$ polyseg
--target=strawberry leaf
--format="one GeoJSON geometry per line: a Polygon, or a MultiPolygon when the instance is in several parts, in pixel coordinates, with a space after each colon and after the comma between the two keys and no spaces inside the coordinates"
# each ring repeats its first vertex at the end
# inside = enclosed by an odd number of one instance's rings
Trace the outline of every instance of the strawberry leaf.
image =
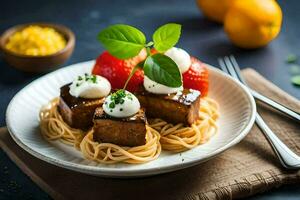
{"type": "Polygon", "coordinates": [[[98,35],[98,39],[109,52],[111,54],[116,57],[120,59],[126,59],[131,58],[139,54],[139,53],[144,47],[146,43],[146,38],[144,34],[140,31],[134,27],[128,25],[118,24],[117,25],[113,25],[101,31],[98,35]]]}
{"type": "Polygon", "coordinates": [[[173,87],[173,88],[182,86],[182,79],[181,74],[178,67],[174,61],[170,58],[162,54],[153,54],[155,55],[148,56],[144,64],[144,72],[147,77],[156,82],[169,87],[173,87]]]}
{"type": "Polygon", "coordinates": [[[180,37],[181,31],[181,25],[173,23],[169,23],[160,27],[155,31],[153,35],[154,47],[157,51],[162,52],[164,52],[176,45],[180,37]]]}

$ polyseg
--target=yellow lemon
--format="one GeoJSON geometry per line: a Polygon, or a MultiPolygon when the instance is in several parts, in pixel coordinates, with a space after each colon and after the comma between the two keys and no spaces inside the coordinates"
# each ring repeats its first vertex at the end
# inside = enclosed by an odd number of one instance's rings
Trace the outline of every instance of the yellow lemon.
{"type": "Polygon", "coordinates": [[[280,7],[275,0],[237,0],[229,9],[225,17],[224,26],[225,31],[228,35],[231,41],[236,45],[242,48],[246,48],[248,49],[261,47],[266,45],[276,37],[280,31],[282,22],[282,12],[280,7]]]}
{"type": "Polygon", "coordinates": [[[224,21],[225,15],[227,11],[230,6],[235,0],[197,0],[197,4],[198,6],[202,11],[205,16],[214,21],[222,23],[224,21]]]}

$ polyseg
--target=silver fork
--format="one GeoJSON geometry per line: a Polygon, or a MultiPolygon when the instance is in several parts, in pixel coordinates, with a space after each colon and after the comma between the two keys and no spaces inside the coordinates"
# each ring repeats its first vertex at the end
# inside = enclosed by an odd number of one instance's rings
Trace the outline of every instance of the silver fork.
{"type": "MultiPolygon", "coordinates": [[[[292,169],[299,169],[300,167],[300,157],[297,155],[286,146],[272,131],[264,121],[261,116],[257,113],[256,112],[256,117],[255,121],[258,126],[263,133],[275,152],[279,159],[281,163],[285,168],[292,169]]],[[[219,58],[218,57],[218,61],[222,69],[225,73],[227,73],[233,77],[233,78],[247,86],[247,85],[242,76],[240,72],[240,69],[234,57],[233,56],[227,57],[227,56],[223,58],[225,59],[219,58]]],[[[254,91],[248,88],[252,94],[254,96],[253,92],[254,91]]],[[[254,93],[258,94],[257,92],[254,93]]]]}
{"type": "MultiPolygon", "coordinates": [[[[249,88],[254,98],[270,106],[286,115],[300,123],[300,114],[281,104],[257,92],[249,88]]],[[[229,71],[232,76],[237,79],[245,85],[246,85],[246,83],[240,72],[240,68],[235,58],[232,55],[228,57],[224,57],[225,64],[227,64],[227,66],[232,66],[228,68],[229,71]]]]}

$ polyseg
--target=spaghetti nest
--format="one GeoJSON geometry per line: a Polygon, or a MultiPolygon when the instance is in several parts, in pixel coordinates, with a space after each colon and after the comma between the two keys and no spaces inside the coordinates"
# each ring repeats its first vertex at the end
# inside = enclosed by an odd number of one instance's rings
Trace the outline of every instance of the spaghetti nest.
{"type": "Polygon", "coordinates": [[[188,150],[193,148],[208,141],[217,131],[218,127],[216,121],[219,115],[218,108],[218,103],[214,100],[205,96],[204,98],[201,98],[200,109],[199,113],[200,119],[195,122],[191,127],[185,127],[182,123],[174,125],[160,119],[155,119],[151,121],[150,126],[159,132],[161,136],[160,142],[164,150],[168,150],[174,152],[180,152],[188,150]]]}
{"type": "Polygon", "coordinates": [[[157,131],[146,125],[146,144],[144,145],[133,147],[124,147],[110,143],[101,143],[93,141],[93,130],[91,131],[85,136],[80,145],[80,148],[84,156],[89,159],[101,163],[109,164],[114,163],[120,162],[131,163],[143,163],[148,162],[154,160],[159,156],[161,152],[160,135],[157,131]]]}
{"type": "Polygon", "coordinates": [[[178,124],[174,125],[166,122],[160,119],[154,119],[150,120],[150,125],[146,125],[146,144],[144,145],[133,147],[125,147],[109,143],[104,143],[93,141],[93,130],[86,132],[79,129],[74,129],[64,122],[58,110],[59,97],[54,99],[41,109],[40,114],[40,125],[42,135],[48,140],[60,140],[64,143],[74,146],[80,150],[86,158],[101,163],[109,164],[118,162],[133,163],[142,163],[154,160],[160,155],[162,149],[177,152],[186,151],[206,142],[216,133],[218,128],[216,124],[216,121],[219,115],[218,110],[218,103],[212,99],[207,97],[201,98],[200,112],[199,110],[200,119],[194,123],[191,127],[187,127],[182,124],[178,124]]]}
{"type": "Polygon", "coordinates": [[[160,134],[155,130],[147,125],[146,126],[146,144],[144,145],[133,147],[124,147],[117,145],[109,143],[98,143],[93,140],[93,130],[87,132],[77,129],[70,127],[63,119],[58,110],[59,98],[55,98],[46,105],[41,108],[40,115],[40,126],[42,135],[48,140],[61,140],[63,143],[74,146],[81,151],[86,158],[93,160],[97,162],[109,164],[118,162],[133,163],[141,163],[148,162],[157,158],[161,151],[160,138],[160,134]]]}
{"type": "Polygon", "coordinates": [[[86,133],[86,132],[79,129],[76,129],[71,127],[66,123],[64,121],[58,110],[59,98],[54,98],[56,99],[51,100],[48,104],[42,107],[40,113],[40,126],[42,135],[48,140],[60,140],[64,143],[66,144],[76,146],[74,147],[79,148],[79,145],[83,138],[86,133]]]}

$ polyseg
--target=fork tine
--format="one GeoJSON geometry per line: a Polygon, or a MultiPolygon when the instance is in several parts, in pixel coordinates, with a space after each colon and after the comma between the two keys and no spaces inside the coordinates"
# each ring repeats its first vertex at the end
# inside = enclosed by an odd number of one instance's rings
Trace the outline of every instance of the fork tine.
{"type": "Polygon", "coordinates": [[[240,68],[234,56],[232,55],[230,55],[230,59],[234,69],[236,73],[239,78],[239,80],[245,84],[246,84],[245,80],[242,75],[241,72],[240,68]]]}
{"type": "Polygon", "coordinates": [[[229,57],[225,56],[224,58],[225,64],[231,76],[236,79],[239,80],[239,79],[236,73],[230,60],[229,57]]]}
{"type": "Polygon", "coordinates": [[[222,58],[218,58],[218,61],[221,68],[223,72],[224,72],[230,75],[230,74],[227,68],[226,67],[224,60],[222,58]]]}

